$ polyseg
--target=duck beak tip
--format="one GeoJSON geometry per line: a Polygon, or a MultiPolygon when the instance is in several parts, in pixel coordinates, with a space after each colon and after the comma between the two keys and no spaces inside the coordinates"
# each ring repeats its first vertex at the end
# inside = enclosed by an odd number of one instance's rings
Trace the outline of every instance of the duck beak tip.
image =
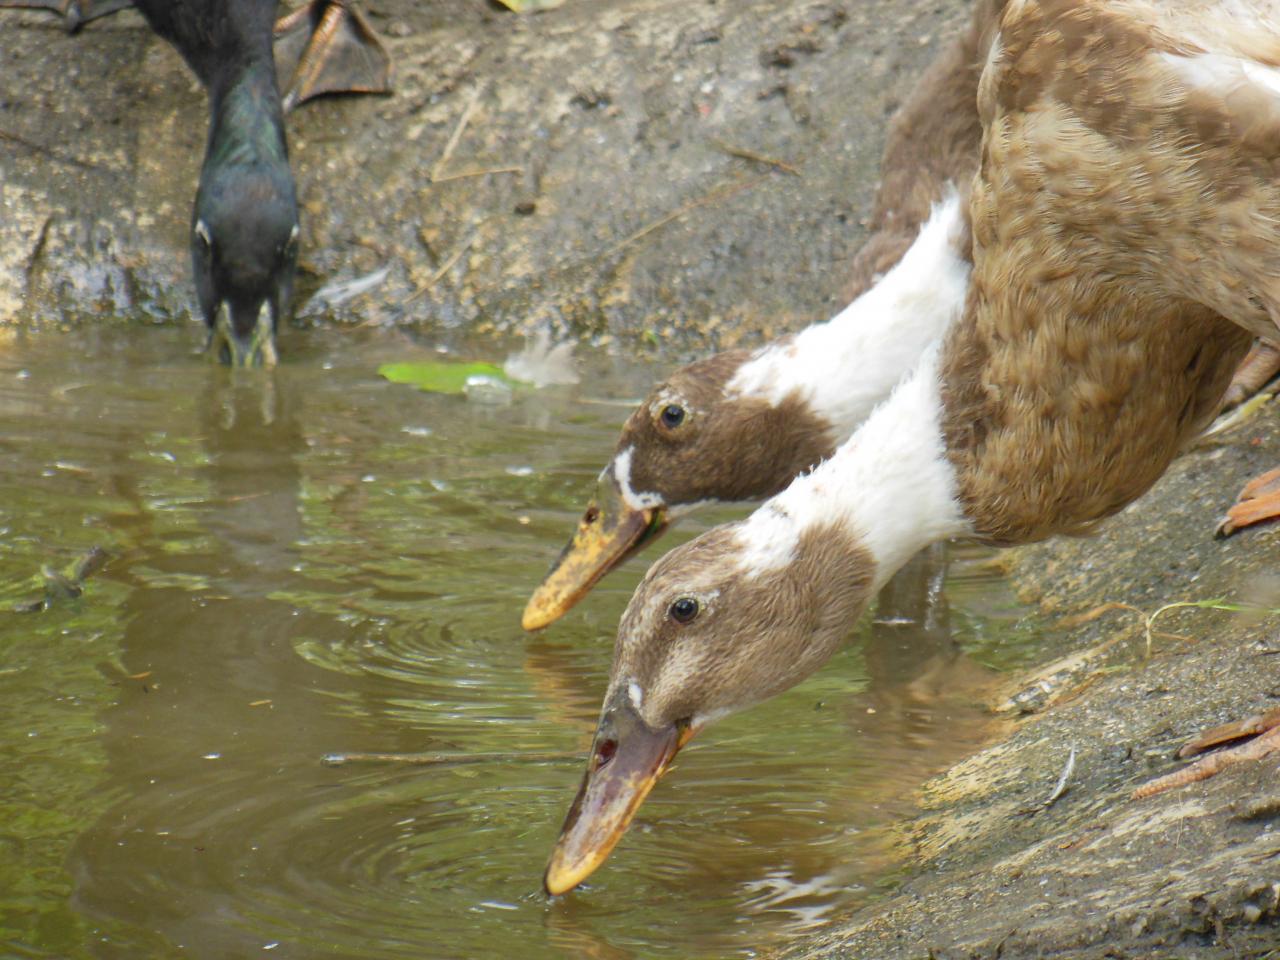
{"type": "Polygon", "coordinates": [[[530,599],[522,615],[521,622],[522,629],[527,632],[533,632],[543,629],[555,620],[558,615],[550,615],[543,603],[539,602],[540,598],[538,592],[530,599]]]}
{"type": "Polygon", "coordinates": [[[668,768],[676,754],[692,734],[687,724],[675,724],[659,730],[649,729],[620,689],[610,698],[601,714],[591,760],[558,838],[543,879],[544,888],[550,896],[562,895],[577,886],[601,865],[625,833],[643,801],[668,768]]]}

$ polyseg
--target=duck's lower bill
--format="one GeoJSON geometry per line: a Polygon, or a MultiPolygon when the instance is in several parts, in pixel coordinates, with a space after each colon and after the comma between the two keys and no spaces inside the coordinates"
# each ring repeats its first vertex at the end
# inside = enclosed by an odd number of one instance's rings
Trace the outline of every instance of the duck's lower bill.
{"type": "Polygon", "coordinates": [[[626,505],[611,478],[603,477],[595,497],[584,513],[573,536],[529,600],[522,616],[522,628],[532,631],[546,627],[565,614],[607,573],[664,530],[667,524],[666,512],[663,508],[635,509],[626,505]]]}
{"type": "Polygon", "coordinates": [[[218,306],[207,349],[217,361],[235,367],[275,367],[278,361],[275,339],[275,325],[269,305],[265,302],[261,305],[253,328],[246,335],[237,331],[232,321],[229,305],[224,301],[218,306]]]}
{"type": "Polygon", "coordinates": [[[549,895],[560,895],[573,889],[600,867],[627,829],[641,804],[693,732],[688,724],[675,724],[661,730],[650,730],[620,691],[605,704],[587,771],[565,821],[544,876],[544,888],[549,895]]]}

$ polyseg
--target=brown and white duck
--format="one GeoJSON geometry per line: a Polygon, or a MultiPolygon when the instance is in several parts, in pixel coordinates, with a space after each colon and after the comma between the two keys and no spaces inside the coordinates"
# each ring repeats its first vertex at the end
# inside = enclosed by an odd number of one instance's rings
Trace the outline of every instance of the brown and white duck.
{"type": "Polygon", "coordinates": [[[834,318],[756,351],[729,351],[688,365],[658,385],[625,424],[614,456],[598,478],[597,493],[566,548],[528,602],[521,621],[526,631],[544,628],[572,607],[603,575],[662,531],[674,518],[703,504],[757,499],[785,488],[796,475],[831,455],[916,362],[924,348],[962,308],[970,267],[959,194],[952,192],[920,230],[917,239],[888,274],[834,318]],[[930,285],[919,285],[920,272],[929,271],[930,285]]]}
{"type": "Polygon", "coordinates": [[[956,220],[944,207],[956,184],[966,184],[976,169],[982,129],[974,106],[984,43],[1005,0],[980,0],[970,24],[927,69],[889,127],[868,240],[854,260],[844,298],[851,304],[833,319],[756,350],[729,351],[690,364],[655,386],[624,426],[613,457],[600,474],[596,491],[572,538],[528,602],[521,621],[526,630],[542,629],[567,612],[600,578],[659,534],[672,520],[704,503],[756,500],[779,492],[797,475],[832,454],[899,381],[962,303],[968,268],[967,240],[957,249],[940,226],[956,220]],[[918,282],[923,269],[931,270],[929,285],[918,282]]]}
{"type": "MultiPolygon", "coordinates": [[[[570,890],[602,862],[680,746],[709,723],[795,685],[827,661],[878,588],[917,550],[941,538],[968,536],[999,545],[1087,529],[1142,494],[1213,413],[1253,336],[1274,336],[1280,317],[1280,3],[1270,0],[1195,0],[1159,6],[1140,0],[1017,0],[1007,7],[985,61],[978,102],[985,133],[970,202],[974,265],[963,315],[868,421],[831,457],[741,522],[718,527],[671,552],[652,567],[621,619],[613,666],[588,769],[546,871],[545,886],[552,894],[570,890]]],[[[1251,746],[1253,755],[1280,748],[1280,730],[1273,728],[1251,746]]]]}
{"type": "MultiPolygon", "coordinates": [[[[706,503],[757,500],[779,492],[796,476],[832,454],[894,386],[947,321],[948,311],[920,314],[922,303],[890,282],[875,296],[870,295],[898,265],[897,279],[908,279],[939,238],[920,231],[955,184],[968,184],[977,168],[983,128],[976,107],[978,82],[990,40],[1006,0],[978,0],[968,27],[931,64],[889,126],[869,238],[853,262],[845,297],[851,305],[830,321],[754,351],[730,351],[690,364],[656,386],[624,426],[613,456],[598,478],[597,489],[570,540],[527,603],[521,622],[526,631],[544,628],[565,614],[606,574],[656,538],[672,521],[706,503]],[[910,266],[901,262],[913,245],[917,249],[910,266]]],[[[1280,352],[1261,342],[1240,367],[1227,396],[1233,404],[1251,395],[1280,370],[1280,352]]],[[[957,294],[961,263],[970,257],[966,246],[955,261],[930,263],[940,274],[928,294],[937,302],[957,294]]],[[[1267,515],[1263,504],[1251,513],[1238,506],[1222,527],[1225,533],[1267,515]]]]}

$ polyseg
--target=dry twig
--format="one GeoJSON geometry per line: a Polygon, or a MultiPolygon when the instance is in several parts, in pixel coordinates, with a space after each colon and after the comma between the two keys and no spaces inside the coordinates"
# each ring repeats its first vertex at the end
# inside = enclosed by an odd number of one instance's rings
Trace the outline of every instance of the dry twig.
{"type": "Polygon", "coordinates": [[[401,305],[406,306],[428,292],[448,271],[472,245],[476,238],[476,234],[474,231],[465,241],[456,248],[453,252],[429,279],[429,280],[402,301],[401,305]]]}
{"type": "Polygon", "coordinates": [[[712,138],[712,142],[722,151],[732,156],[767,165],[797,177],[802,176],[800,170],[795,166],[785,161],[744,148],[727,143],[717,138],[712,138]]]}
{"type": "Polygon", "coordinates": [[[474,90],[470,99],[464,109],[454,130],[446,144],[440,157],[432,168],[429,176],[433,182],[437,181],[442,170],[451,157],[477,107],[484,90],[484,85],[480,84],[474,90]]]}
{"type": "Polygon", "coordinates": [[[524,168],[520,166],[498,166],[500,167],[476,168],[468,169],[440,177],[433,176],[431,182],[437,184],[462,179],[497,174],[516,174],[523,173],[524,168]]]}
{"type": "Polygon", "coordinates": [[[726,199],[767,179],[770,174],[763,174],[741,180],[713,191],[648,224],[612,246],[604,253],[603,258],[607,259],[651,233],[701,207],[726,199]]]}

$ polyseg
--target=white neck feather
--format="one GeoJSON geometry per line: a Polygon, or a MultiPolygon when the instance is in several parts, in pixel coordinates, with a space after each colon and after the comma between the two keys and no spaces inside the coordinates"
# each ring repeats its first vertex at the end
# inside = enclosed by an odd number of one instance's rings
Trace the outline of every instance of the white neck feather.
{"type": "Polygon", "coordinates": [[[872,587],[877,591],[914,553],[936,541],[969,533],[970,528],[958,501],[954,469],[947,456],[941,434],[940,345],[932,345],[916,369],[833,456],[766,503],[745,522],[740,531],[744,564],[750,572],[777,569],[791,561],[800,536],[807,530],[836,524],[854,534],[877,563],[872,587]]]}
{"type": "Polygon", "coordinates": [[[775,406],[793,393],[806,399],[812,410],[832,424],[835,443],[843,443],[915,364],[926,346],[962,312],[971,264],[959,250],[958,233],[963,227],[963,208],[959,196],[953,192],[935,206],[932,215],[902,259],[883,278],[830,321],[808,327],[788,342],[763,348],[739,369],[728,385],[728,393],[763,397],[775,406]]]}

